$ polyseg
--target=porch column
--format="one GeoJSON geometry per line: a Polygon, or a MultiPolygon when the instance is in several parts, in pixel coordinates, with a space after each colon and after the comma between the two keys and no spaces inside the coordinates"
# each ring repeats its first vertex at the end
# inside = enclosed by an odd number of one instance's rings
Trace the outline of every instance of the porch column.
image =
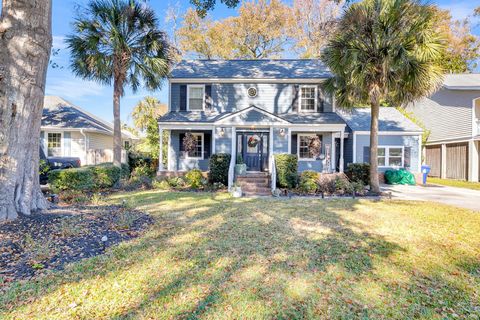
{"type": "Polygon", "coordinates": [[[336,170],[336,165],[335,142],[335,135],[333,132],[331,135],[331,148],[330,165],[330,172],[335,172],[336,170]]]}
{"type": "Polygon", "coordinates": [[[270,126],[269,131],[269,157],[268,161],[269,165],[269,172],[272,172],[272,168],[270,167],[272,164],[272,162],[270,160],[273,155],[273,128],[274,127],[270,126]]]}
{"type": "Polygon", "coordinates": [[[342,174],[344,171],[344,131],[343,129],[340,133],[340,159],[339,170],[342,174]]]}
{"type": "Polygon", "coordinates": [[[158,171],[160,172],[164,170],[163,163],[163,128],[161,127],[159,127],[159,135],[160,139],[159,144],[159,166],[158,171]]]}
{"type": "Polygon", "coordinates": [[[211,143],[212,149],[211,154],[215,154],[216,152],[216,128],[214,125],[212,128],[212,139],[211,143]]]}
{"type": "Polygon", "coordinates": [[[473,140],[471,140],[470,142],[469,140],[468,153],[468,157],[469,157],[468,161],[469,169],[468,180],[472,182],[478,182],[479,180],[479,150],[477,147],[477,142],[473,140]]]}

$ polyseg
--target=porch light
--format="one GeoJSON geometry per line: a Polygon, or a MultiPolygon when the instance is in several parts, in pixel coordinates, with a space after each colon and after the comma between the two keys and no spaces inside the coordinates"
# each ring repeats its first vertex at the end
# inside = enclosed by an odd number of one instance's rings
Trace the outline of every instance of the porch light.
{"type": "Polygon", "coordinates": [[[281,128],[280,131],[281,132],[279,132],[282,137],[285,136],[285,129],[281,128]]]}
{"type": "Polygon", "coordinates": [[[222,127],[219,133],[219,136],[222,137],[225,135],[225,131],[223,127],[222,127]]]}

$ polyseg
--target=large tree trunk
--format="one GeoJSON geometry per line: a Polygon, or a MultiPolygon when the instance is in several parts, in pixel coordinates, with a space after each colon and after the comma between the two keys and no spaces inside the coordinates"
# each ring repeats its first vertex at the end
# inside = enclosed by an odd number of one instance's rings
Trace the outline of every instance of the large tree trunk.
{"type": "Polygon", "coordinates": [[[122,94],[122,89],[123,87],[119,80],[115,79],[114,82],[113,106],[114,124],[114,141],[113,148],[114,152],[113,154],[114,156],[113,161],[114,165],[120,167],[121,165],[122,140],[121,132],[120,113],[120,101],[122,94]]]}
{"type": "Polygon", "coordinates": [[[49,60],[52,40],[51,33],[51,0],[3,0],[0,21],[0,220],[15,219],[20,213],[28,215],[33,211],[46,208],[47,204],[40,190],[38,173],[39,161],[39,138],[47,69],[49,60]]]}
{"type": "Polygon", "coordinates": [[[379,112],[380,104],[378,98],[373,98],[371,104],[371,118],[370,141],[370,190],[375,193],[380,193],[379,179],[378,174],[378,124],[379,112]]]}

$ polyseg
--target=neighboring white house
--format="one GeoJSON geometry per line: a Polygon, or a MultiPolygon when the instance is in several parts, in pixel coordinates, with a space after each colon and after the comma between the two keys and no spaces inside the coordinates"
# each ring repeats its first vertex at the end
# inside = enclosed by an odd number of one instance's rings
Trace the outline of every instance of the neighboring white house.
{"type": "MultiPolygon", "coordinates": [[[[113,161],[113,125],[78,107],[58,96],[45,96],[41,128],[41,145],[47,157],[57,156],[68,157],[76,157],[80,158],[82,165],[89,165],[113,161]]],[[[122,162],[126,162],[126,154],[125,149],[134,144],[139,139],[132,134],[126,131],[122,131],[122,140],[124,148],[122,151],[122,162]]]]}

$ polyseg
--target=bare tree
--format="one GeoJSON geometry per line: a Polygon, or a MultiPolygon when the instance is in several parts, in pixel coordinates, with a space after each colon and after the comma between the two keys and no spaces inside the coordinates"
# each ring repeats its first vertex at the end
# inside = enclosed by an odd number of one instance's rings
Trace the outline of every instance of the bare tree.
{"type": "Polygon", "coordinates": [[[46,208],[47,204],[40,190],[38,174],[39,160],[39,138],[47,69],[51,50],[52,39],[51,32],[51,0],[24,1],[14,0],[3,0],[0,21],[0,220],[15,219],[19,213],[29,215],[33,211],[46,208]]]}

